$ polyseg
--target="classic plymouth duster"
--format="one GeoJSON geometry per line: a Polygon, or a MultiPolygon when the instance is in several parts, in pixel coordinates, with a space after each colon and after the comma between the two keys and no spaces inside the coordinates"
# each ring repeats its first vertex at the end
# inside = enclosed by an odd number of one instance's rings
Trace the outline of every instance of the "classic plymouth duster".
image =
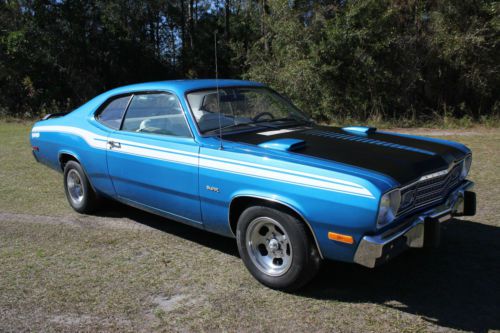
{"type": "Polygon", "coordinates": [[[462,144],[443,140],[384,132],[371,127],[352,127],[336,128],[316,125],[287,99],[259,83],[235,80],[180,80],[131,85],[105,92],[68,114],[49,115],[35,124],[31,132],[31,144],[35,160],[63,172],[66,195],[71,207],[81,213],[92,213],[104,199],[108,198],[215,233],[236,238],[241,258],[252,275],[263,284],[275,289],[294,290],[311,280],[324,258],[375,267],[408,248],[417,248],[438,243],[440,222],[455,216],[474,214],[476,205],[472,182],[466,179],[471,165],[471,151],[462,144]]]}

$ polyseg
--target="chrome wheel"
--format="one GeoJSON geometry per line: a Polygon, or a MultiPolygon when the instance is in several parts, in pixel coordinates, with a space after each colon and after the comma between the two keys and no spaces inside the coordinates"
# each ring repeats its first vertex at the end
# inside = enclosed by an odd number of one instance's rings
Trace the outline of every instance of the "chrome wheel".
{"type": "Polygon", "coordinates": [[[69,170],[66,177],[67,187],[67,188],[71,201],[76,204],[80,204],[82,201],[84,197],[84,189],[82,180],[80,174],[74,169],[70,169],[72,170],[69,170]]]}
{"type": "Polygon", "coordinates": [[[273,276],[280,276],[286,273],[291,266],[293,255],[290,240],[285,230],[280,223],[273,219],[268,217],[258,217],[250,222],[246,232],[246,249],[252,261],[259,270],[268,275],[273,276]]]}

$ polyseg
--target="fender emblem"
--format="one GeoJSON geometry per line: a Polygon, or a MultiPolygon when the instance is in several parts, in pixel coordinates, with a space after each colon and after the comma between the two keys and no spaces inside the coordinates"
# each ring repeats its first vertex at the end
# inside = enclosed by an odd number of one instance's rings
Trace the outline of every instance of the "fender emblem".
{"type": "Polygon", "coordinates": [[[207,185],[206,188],[207,190],[212,191],[217,193],[220,192],[219,188],[217,187],[207,185]]]}

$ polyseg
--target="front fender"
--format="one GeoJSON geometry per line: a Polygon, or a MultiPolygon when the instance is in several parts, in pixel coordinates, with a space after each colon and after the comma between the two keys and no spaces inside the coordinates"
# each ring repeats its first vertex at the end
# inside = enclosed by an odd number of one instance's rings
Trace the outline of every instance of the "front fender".
{"type": "MultiPolygon", "coordinates": [[[[239,198],[249,198],[267,202],[280,205],[288,208],[296,213],[308,227],[314,239],[315,244],[319,252],[320,257],[323,259],[324,257],[314,232],[309,221],[305,218],[301,208],[300,204],[289,198],[264,192],[253,192],[239,191],[231,200],[229,205],[229,209],[228,216],[230,216],[234,201],[239,198]]],[[[230,219],[228,219],[228,223],[230,224],[230,219]]]]}
{"type": "Polygon", "coordinates": [[[229,225],[229,207],[234,198],[242,196],[250,196],[262,198],[282,203],[295,211],[307,222],[316,238],[321,252],[325,258],[352,261],[355,246],[334,242],[328,239],[328,231],[351,235],[357,242],[366,232],[374,231],[379,200],[381,195],[388,187],[387,179],[380,179],[380,175],[375,175],[365,172],[339,170],[327,163],[309,163],[306,158],[299,163],[295,160],[260,154],[225,146],[224,150],[202,146],[200,151],[199,174],[199,193],[204,226],[207,230],[227,236],[234,236],[229,225]]]}
{"type": "MultiPolygon", "coordinates": [[[[234,236],[230,224],[230,210],[232,202],[236,199],[243,197],[254,198],[280,204],[292,210],[299,215],[309,228],[322,258],[352,262],[357,244],[366,232],[372,230],[375,226],[375,222],[378,206],[378,198],[353,198],[346,195],[341,196],[315,191],[310,191],[296,188],[292,190],[282,184],[277,188],[269,181],[264,188],[257,186],[254,181],[252,187],[248,186],[243,187],[244,179],[240,179],[239,186],[234,182],[229,182],[220,188],[220,192],[215,193],[200,186],[202,208],[204,225],[207,230],[231,237],[234,236]],[[351,235],[355,241],[353,245],[331,241],[328,237],[329,231],[351,235]],[[229,189],[234,186],[234,190],[226,194],[229,189]]],[[[201,181],[205,181],[202,176],[201,181]]]]}

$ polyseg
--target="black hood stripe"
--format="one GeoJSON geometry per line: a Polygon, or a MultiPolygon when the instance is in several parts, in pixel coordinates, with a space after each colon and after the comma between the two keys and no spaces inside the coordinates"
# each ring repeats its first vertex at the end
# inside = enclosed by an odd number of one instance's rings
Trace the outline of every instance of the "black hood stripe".
{"type": "Polygon", "coordinates": [[[436,155],[434,152],[427,150],[412,147],[408,146],[375,139],[370,139],[366,137],[362,137],[358,136],[364,134],[354,135],[350,135],[331,132],[316,130],[310,130],[302,133],[308,135],[320,136],[344,140],[354,141],[371,144],[383,146],[391,148],[400,149],[411,151],[428,155],[436,155]]]}
{"type": "Polygon", "coordinates": [[[450,164],[465,157],[465,153],[452,145],[415,138],[403,137],[386,133],[377,132],[362,134],[355,134],[339,128],[322,126],[315,126],[307,128],[302,128],[296,131],[266,136],[253,132],[229,134],[225,136],[225,140],[257,145],[276,139],[291,139],[302,140],[306,143],[302,148],[295,150],[289,154],[308,156],[345,164],[370,170],[387,175],[403,186],[418,180],[421,176],[448,169],[450,164]]]}

